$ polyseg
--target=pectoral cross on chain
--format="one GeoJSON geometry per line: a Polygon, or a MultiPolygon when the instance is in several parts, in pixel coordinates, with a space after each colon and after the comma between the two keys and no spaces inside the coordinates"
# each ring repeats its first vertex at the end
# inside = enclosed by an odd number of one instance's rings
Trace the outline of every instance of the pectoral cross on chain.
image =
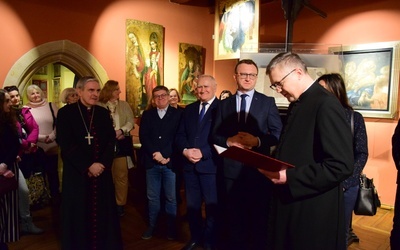
{"type": "Polygon", "coordinates": [[[87,136],[85,136],[85,139],[89,140],[88,141],[88,145],[91,145],[91,139],[95,138],[89,134],[91,133],[89,131],[87,136]]]}

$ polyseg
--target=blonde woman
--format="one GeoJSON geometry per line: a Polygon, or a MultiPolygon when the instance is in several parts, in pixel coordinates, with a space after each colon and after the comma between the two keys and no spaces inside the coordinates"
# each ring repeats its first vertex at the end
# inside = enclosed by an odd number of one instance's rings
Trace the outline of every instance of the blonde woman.
{"type": "Polygon", "coordinates": [[[62,103],[67,104],[71,104],[77,102],[79,98],[78,94],[75,88],[71,88],[65,88],[61,93],[60,98],[62,103]]]}
{"type": "Polygon", "coordinates": [[[113,162],[112,173],[115,189],[116,202],[118,206],[118,214],[122,217],[124,214],[124,206],[126,203],[128,191],[128,168],[133,167],[133,144],[130,133],[134,126],[134,116],[129,104],[125,101],[119,100],[119,96],[121,92],[118,82],[113,80],[109,80],[105,84],[100,93],[99,101],[99,105],[108,109],[112,118],[117,140],[116,155],[113,162]]]}
{"type": "Polygon", "coordinates": [[[39,86],[35,85],[31,85],[27,87],[27,97],[29,101],[27,104],[31,109],[30,110],[39,128],[39,133],[37,145],[38,147],[42,148],[45,154],[44,158],[44,171],[47,177],[51,196],[54,202],[58,202],[59,198],[59,187],[58,164],[58,146],[55,140],[56,138],[56,120],[58,109],[56,105],[48,102],[39,86]]]}

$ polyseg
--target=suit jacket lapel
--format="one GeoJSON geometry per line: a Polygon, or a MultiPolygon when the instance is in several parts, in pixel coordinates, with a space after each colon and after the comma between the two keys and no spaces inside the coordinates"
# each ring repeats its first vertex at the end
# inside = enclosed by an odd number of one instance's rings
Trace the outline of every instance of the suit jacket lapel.
{"type": "MultiPolygon", "coordinates": [[[[231,96],[229,100],[228,101],[230,102],[228,106],[228,114],[236,114],[235,116],[231,116],[236,118],[233,124],[237,127],[239,126],[239,112],[237,110],[237,93],[236,91],[235,95],[231,96]]],[[[233,118],[229,118],[231,119],[233,118]]]]}
{"type": "Polygon", "coordinates": [[[174,107],[168,106],[167,110],[163,118],[163,119],[168,117],[169,115],[170,117],[171,112],[171,108],[172,108],[174,107]]]}
{"type": "Polygon", "coordinates": [[[260,110],[259,109],[259,100],[257,91],[255,91],[253,96],[252,101],[250,104],[250,106],[249,113],[252,114],[257,114],[255,113],[262,111],[260,110]]]}
{"type": "MultiPolygon", "coordinates": [[[[212,112],[212,110],[215,106],[216,104],[217,106],[217,100],[215,99],[210,105],[207,110],[201,122],[199,124],[198,122],[199,129],[202,129],[206,123],[204,122],[208,120],[209,120],[212,112]]],[[[199,109],[200,101],[198,105],[195,106],[197,106],[197,110],[199,110],[199,109]]],[[[199,117],[199,116],[200,115],[196,116],[199,117]]]]}

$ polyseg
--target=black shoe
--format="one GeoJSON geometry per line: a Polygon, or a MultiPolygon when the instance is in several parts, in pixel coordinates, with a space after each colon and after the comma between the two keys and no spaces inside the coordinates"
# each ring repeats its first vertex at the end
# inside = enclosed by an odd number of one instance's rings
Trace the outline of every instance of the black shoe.
{"type": "Polygon", "coordinates": [[[350,235],[347,240],[347,246],[350,246],[354,241],[352,237],[350,235]]]}
{"type": "Polygon", "coordinates": [[[125,215],[124,207],[122,206],[117,206],[117,210],[118,216],[122,217],[123,216],[125,215]]]}
{"type": "Polygon", "coordinates": [[[141,238],[145,240],[151,239],[153,234],[154,228],[152,227],[148,227],[144,233],[143,233],[141,238]]]}
{"type": "Polygon", "coordinates": [[[353,242],[359,242],[360,240],[356,234],[352,231],[350,233],[350,237],[352,238],[353,242]]]}
{"type": "Polygon", "coordinates": [[[185,245],[182,249],[183,250],[194,250],[200,248],[200,245],[195,242],[189,242],[189,243],[185,245]]]}

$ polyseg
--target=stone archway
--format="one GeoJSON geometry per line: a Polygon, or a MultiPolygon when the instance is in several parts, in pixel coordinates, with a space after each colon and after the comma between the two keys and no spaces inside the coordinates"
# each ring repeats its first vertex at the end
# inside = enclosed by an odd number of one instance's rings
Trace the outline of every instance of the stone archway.
{"type": "Polygon", "coordinates": [[[50,63],[59,63],[67,67],[76,74],[82,76],[91,75],[99,79],[101,84],[105,83],[108,79],[107,73],[94,56],[92,55],[85,49],[79,45],[68,40],[61,40],[43,44],[32,49],[19,58],[8,73],[6,77],[4,86],[15,85],[22,91],[23,91],[35,72],[42,67],[50,63]]]}

